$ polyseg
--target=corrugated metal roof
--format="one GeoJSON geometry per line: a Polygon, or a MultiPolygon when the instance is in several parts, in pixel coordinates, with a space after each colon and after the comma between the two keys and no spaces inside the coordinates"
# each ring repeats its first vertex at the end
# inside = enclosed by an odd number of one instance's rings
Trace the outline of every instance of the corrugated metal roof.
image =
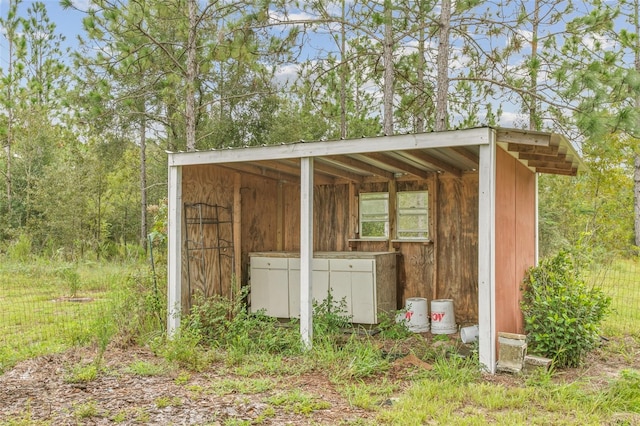
{"type": "Polygon", "coordinates": [[[169,165],[215,164],[248,173],[279,179],[290,180],[299,178],[300,158],[309,156],[315,158],[316,182],[321,184],[345,181],[363,182],[367,181],[388,180],[392,178],[424,178],[433,173],[450,174],[459,176],[466,172],[473,172],[478,168],[480,146],[489,143],[493,132],[497,144],[534,172],[568,175],[575,175],[584,166],[578,154],[567,139],[557,134],[522,130],[484,127],[464,130],[331,141],[305,142],[258,147],[246,147],[194,152],[169,153],[169,165]]]}

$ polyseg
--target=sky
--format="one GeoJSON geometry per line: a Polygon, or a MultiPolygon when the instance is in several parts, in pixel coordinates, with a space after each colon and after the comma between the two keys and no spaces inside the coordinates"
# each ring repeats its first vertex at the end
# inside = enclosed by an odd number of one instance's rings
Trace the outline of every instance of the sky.
{"type": "MultiPolygon", "coordinates": [[[[60,5],[59,0],[41,0],[46,6],[48,15],[50,19],[56,25],[57,33],[65,35],[67,47],[74,47],[76,44],[77,37],[83,33],[82,26],[83,13],[72,9],[63,9],[60,5]]],[[[5,38],[0,37],[0,68],[6,70],[8,62],[6,56],[7,47],[5,38]]],[[[511,112],[507,107],[503,114],[501,125],[505,126],[509,126],[518,120],[518,114],[511,112]]],[[[296,66],[290,65],[282,70],[279,80],[291,79],[295,76],[296,66]]],[[[36,0],[23,0],[19,7],[20,14],[26,15],[26,10],[36,0]]],[[[0,16],[5,18],[9,5],[9,0],[0,0],[0,16]]],[[[88,0],[74,0],[74,4],[81,9],[86,10],[88,2],[88,0]]],[[[293,16],[293,18],[303,18],[306,16],[293,16]]]]}
{"type": "MultiPolygon", "coordinates": [[[[66,43],[68,47],[74,46],[77,35],[82,33],[82,22],[83,14],[74,10],[64,10],[60,5],[59,0],[40,0],[46,7],[49,18],[56,26],[58,33],[63,34],[66,39],[66,43]]],[[[6,57],[7,43],[5,39],[0,36],[0,68],[6,69],[7,61],[6,57]]],[[[36,1],[32,0],[23,0],[19,6],[19,13],[26,17],[26,10],[36,1]]],[[[5,18],[9,7],[9,0],[0,0],[0,17],[5,18]]],[[[81,0],[74,2],[80,7],[87,3],[81,0]]]]}

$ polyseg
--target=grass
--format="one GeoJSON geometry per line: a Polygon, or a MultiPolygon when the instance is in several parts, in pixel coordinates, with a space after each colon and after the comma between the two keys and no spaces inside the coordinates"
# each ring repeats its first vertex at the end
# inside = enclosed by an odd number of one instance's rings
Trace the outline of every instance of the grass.
{"type": "Polygon", "coordinates": [[[640,338],[640,261],[629,259],[622,259],[612,262],[609,266],[601,267],[588,277],[591,283],[601,287],[607,295],[612,298],[611,313],[604,321],[603,330],[606,335],[620,336],[625,335],[630,335],[640,338]]]}
{"type": "Polygon", "coordinates": [[[165,365],[161,365],[153,362],[140,360],[136,360],[127,367],[126,372],[132,374],[140,376],[158,376],[164,374],[168,369],[165,365]]]}
{"type": "Polygon", "coordinates": [[[463,384],[449,378],[442,379],[436,374],[429,378],[418,381],[388,409],[381,411],[377,417],[379,424],[399,425],[420,424],[458,424],[472,425],[476,424],[523,425],[572,424],[610,424],[616,418],[622,415],[635,416],[635,421],[640,420],[640,408],[636,404],[640,403],[638,372],[630,372],[624,374],[603,390],[594,390],[587,382],[558,383],[542,382],[539,386],[532,382],[527,383],[523,380],[519,386],[507,386],[487,382],[479,379],[463,384]]]}
{"type": "Polygon", "coordinates": [[[40,260],[21,265],[4,258],[0,264],[0,373],[19,361],[40,355],[59,352],[74,346],[96,343],[100,345],[109,340],[117,329],[115,311],[124,300],[122,289],[136,270],[136,265],[85,263],[74,265],[65,264],[61,266],[57,263],[40,260]]]}
{"type": "MultiPolygon", "coordinates": [[[[459,424],[537,425],[556,424],[640,424],[640,371],[636,370],[640,349],[640,284],[640,263],[620,260],[599,280],[613,300],[614,312],[605,324],[605,334],[613,337],[597,354],[602,358],[614,357],[627,368],[595,384],[578,371],[569,380],[560,372],[492,380],[483,377],[474,359],[455,356],[455,346],[443,335],[429,342],[414,335],[382,345],[379,336],[332,334],[316,334],[313,349],[305,352],[285,348],[290,339],[281,328],[272,336],[254,332],[269,329],[254,318],[245,319],[248,325],[226,324],[228,346],[203,345],[203,336],[198,329],[188,329],[171,342],[161,338],[147,340],[160,360],[134,360],[119,370],[131,375],[171,377],[172,383],[186,390],[186,396],[160,395],[153,401],[153,406],[108,413],[94,400],[73,405],[71,411],[78,421],[99,417],[109,418],[114,422],[150,422],[153,409],[175,407],[212,396],[262,401],[264,407],[253,420],[226,419],[223,424],[268,424],[282,412],[313,418],[313,414],[332,406],[321,397],[291,386],[287,378],[309,374],[323,374],[352,407],[366,411],[370,414],[357,423],[362,425],[459,424]],[[432,370],[417,369],[394,370],[393,358],[407,353],[407,349],[433,366],[432,370]],[[209,374],[215,362],[217,372],[209,374]],[[205,375],[206,384],[198,380],[205,375]]],[[[0,371],[21,359],[62,350],[80,344],[108,342],[116,331],[130,325],[131,317],[112,316],[127,299],[121,291],[137,268],[127,265],[78,264],[74,273],[63,272],[53,264],[38,262],[23,265],[0,261],[0,371]],[[72,289],[78,297],[91,297],[91,302],[62,302],[72,289]]],[[[70,365],[64,379],[71,383],[93,381],[101,374],[100,362],[70,365]]],[[[45,424],[26,411],[19,416],[0,418],[0,425],[45,424]]],[[[134,290],[133,294],[140,300],[142,292],[134,290]]]]}
{"type": "Polygon", "coordinates": [[[273,406],[280,407],[289,412],[302,415],[308,415],[317,410],[327,409],[331,407],[330,403],[322,400],[311,395],[296,389],[290,391],[278,394],[267,399],[267,402],[273,406]]]}

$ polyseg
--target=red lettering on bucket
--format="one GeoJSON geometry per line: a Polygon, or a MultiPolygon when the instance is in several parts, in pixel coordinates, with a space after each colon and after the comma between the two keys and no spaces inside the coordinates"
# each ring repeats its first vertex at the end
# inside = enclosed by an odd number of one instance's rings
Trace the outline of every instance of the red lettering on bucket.
{"type": "Polygon", "coordinates": [[[431,317],[432,321],[441,322],[444,316],[445,316],[445,312],[432,312],[431,317]]]}

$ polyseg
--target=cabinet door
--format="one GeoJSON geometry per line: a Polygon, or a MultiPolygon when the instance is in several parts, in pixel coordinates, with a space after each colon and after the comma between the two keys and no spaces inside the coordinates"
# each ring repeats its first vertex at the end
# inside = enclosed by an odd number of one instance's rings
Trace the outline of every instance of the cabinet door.
{"type": "Polygon", "coordinates": [[[376,324],[375,288],[374,277],[372,270],[368,272],[351,272],[351,291],[353,323],[370,324],[376,324]]]}
{"type": "Polygon", "coordinates": [[[329,273],[329,292],[332,298],[333,307],[342,309],[343,310],[339,313],[352,317],[351,284],[351,272],[338,270],[337,271],[331,270],[329,273]]]}
{"type": "Polygon", "coordinates": [[[375,323],[375,304],[374,281],[374,259],[330,259],[330,283],[333,299],[339,302],[344,298],[347,305],[346,307],[352,322],[367,324],[375,323]]]}
{"type": "Polygon", "coordinates": [[[256,263],[252,257],[251,280],[251,312],[255,313],[263,309],[268,316],[283,318],[289,318],[289,297],[288,272],[286,266],[286,259],[268,259],[258,258],[256,263]]]}
{"type": "MultiPolygon", "coordinates": [[[[313,259],[312,264],[312,302],[319,303],[323,302],[327,297],[329,280],[328,263],[327,259],[313,259]]],[[[292,318],[300,318],[300,258],[289,258],[289,311],[292,318]]]]}

